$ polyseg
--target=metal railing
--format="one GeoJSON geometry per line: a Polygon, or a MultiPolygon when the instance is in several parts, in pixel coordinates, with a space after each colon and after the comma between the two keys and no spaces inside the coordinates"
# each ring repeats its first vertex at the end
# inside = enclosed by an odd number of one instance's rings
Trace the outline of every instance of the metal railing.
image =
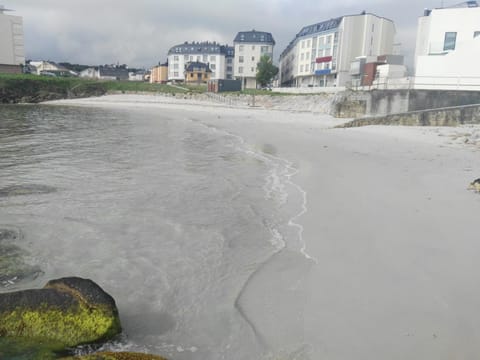
{"type": "Polygon", "coordinates": [[[411,90],[415,89],[420,90],[453,90],[476,91],[480,91],[480,77],[467,77],[445,76],[441,77],[423,76],[400,78],[387,78],[389,77],[375,79],[371,85],[364,86],[354,83],[350,84],[347,89],[355,91],[365,91],[377,89],[382,90],[411,90]]]}
{"type": "Polygon", "coordinates": [[[207,92],[206,91],[206,96],[215,101],[221,103],[225,104],[225,105],[233,107],[234,106],[240,106],[245,105],[240,99],[236,99],[231,96],[224,96],[217,93],[207,92]]]}

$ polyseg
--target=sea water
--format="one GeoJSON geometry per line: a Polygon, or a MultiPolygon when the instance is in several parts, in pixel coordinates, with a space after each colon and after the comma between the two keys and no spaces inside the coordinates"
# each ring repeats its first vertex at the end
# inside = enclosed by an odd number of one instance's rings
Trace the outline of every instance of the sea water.
{"type": "Polygon", "coordinates": [[[51,106],[1,106],[0,111],[0,228],[15,229],[20,235],[15,244],[25,251],[25,261],[40,270],[29,278],[9,280],[0,285],[1,292],[42,286],[50,279],[68,276],[91,278],[115,298],[121,317],[124,333],[119,338],[104,345],[101,349],[147,352],[163,355],[171,359],[304,359],[308,351],[303,343],[301,303],[302,291],[301,280],[308,268],[308,260],[301,239],[301,226],[296,218],[306,211],[306,194],[291,181],[296,171],[288,161],[251,147],[240,137],[204,124],[190,115],[156,110],[115,109],[51,106]]]}

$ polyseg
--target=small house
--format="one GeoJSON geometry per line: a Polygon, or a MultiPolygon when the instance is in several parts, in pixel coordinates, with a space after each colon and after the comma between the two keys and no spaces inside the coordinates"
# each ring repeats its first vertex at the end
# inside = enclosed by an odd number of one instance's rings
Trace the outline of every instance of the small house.
{"type": "Polygon", "coordinates": [[[188,62],[185,68],[185,84],[199,84],[206,83],[210,80],[212,72],[208,64],[200,62],[188,62]]]}

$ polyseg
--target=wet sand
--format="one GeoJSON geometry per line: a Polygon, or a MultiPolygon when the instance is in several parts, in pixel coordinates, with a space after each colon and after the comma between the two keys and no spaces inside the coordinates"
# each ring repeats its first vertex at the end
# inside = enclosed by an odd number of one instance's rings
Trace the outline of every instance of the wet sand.
{"type": "MultiPolygon", "coordinates": [[[[469,182],[480,176],[480,153],[477,146],[455,141],[459,129],[383,127],[370,127],[350,129],[332,129],[334,125],[343,122],[326,115],[270,111],[258,109],[234,109],[204,104],[142,100],[142,97],[124,96],[65,102],[85,105],[149,107],[181,114],[240,136],[255,149],[268,149],[269,154],[289,160],[298,171],[291,180],[306,192],[306,210],[296,221],[303,226],[302,235],[308,260],[301,252],[290,251],[282,253],[280,262],[272,262],[251,286],[256,296],[243,305],[257,309],[255,325],[259,333],[270,346],[283,346],[291,353],[297,351],[297,359],[475,359],[480,351],[478,336],[480,332],[480,264],[478,260],[480,255],[480,195],[467,190],[469,182]],[[276,291],[282,294],[281,301],[276,302],[267,295],[276,291]]],[[[478,127],[469,128],[470,133],[478,134],[478,127]]]]}

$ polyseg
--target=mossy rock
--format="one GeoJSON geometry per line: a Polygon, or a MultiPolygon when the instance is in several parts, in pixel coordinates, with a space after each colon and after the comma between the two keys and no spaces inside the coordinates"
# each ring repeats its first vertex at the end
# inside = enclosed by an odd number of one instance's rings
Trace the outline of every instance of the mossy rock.
{"type": "Polygon", "coordinates": [[[57,359],[61,356],[65,356],[69,352],[64,351],[63,344],[56,342],[51,342],[37,339],[0,337],[0,359],[17,360],[53,360],[57,359]]]}
{"type": "Polygon", "coordinates": [[[73,277],[49,281],[43,289],[27,290],[0,294],[0,337],[25,338],[59,343],[65,348],[85,344],[98,342],[110,339],[121,332],[121,327],[117,308],[114,299],[91,280],[73,277]]]}
{"type": "Polygon", "coordinates": [[[146,354],[142,353],[120,352],[102,352],[83,356],[64,358],[60,360],[166,360],[165,358],[155,355],[146,354]]]}

